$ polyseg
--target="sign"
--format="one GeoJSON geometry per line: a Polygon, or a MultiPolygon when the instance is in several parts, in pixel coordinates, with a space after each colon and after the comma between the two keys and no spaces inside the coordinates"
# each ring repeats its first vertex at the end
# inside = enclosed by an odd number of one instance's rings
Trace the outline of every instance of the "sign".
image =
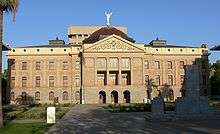
{"type": "Polygon", "coordinates": [[[55,116],[55,107],[48,107],[47,110],[47,123],[50,124],[54,124],[56,119],[55,116]]]}

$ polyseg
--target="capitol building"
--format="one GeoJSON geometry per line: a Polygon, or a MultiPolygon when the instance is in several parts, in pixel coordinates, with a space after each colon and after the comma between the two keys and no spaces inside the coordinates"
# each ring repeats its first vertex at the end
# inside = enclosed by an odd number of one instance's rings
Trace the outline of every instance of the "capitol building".
{"type": "Polygon", "coordinates": [[[119,103],[141,103],[152,100],[155,96],[163,96],[165,101],[174,101],[178,97],[184,96],[185,78],[185,70],[186,66],[194,65],[198,65],[199,69],[199,79],[200,95],[209,95],[208,80],[208,50],[207,45],[201,43],[201,47],[195,47],[183,45],[173,45],[164,40],[157,38],[148,43],[139,43],[134,39],[128,35],[128,31],[126,27],[116,27],[108,25],[106,26],[72,26],[68,28],[68,44],[59,39],[49,40],[49,44],[41,45],[36,44],[31,46],[25,44],[21,47],[13,48],[8,52],[9,84],[9,88],[10,100],[12,104],[27,103],[78,103],[86,104],[119,103]]]}

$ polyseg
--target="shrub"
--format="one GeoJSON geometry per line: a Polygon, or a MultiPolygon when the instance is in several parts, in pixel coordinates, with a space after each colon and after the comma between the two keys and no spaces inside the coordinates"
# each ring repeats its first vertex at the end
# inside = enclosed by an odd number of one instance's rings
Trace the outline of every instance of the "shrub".
{"type": "Polygon", "coordinates": [[[175,109],[175,103],[171,102],[166,102],[165,105],[165,111],[174,111],[175,109]]]}
{"type": "Polygon", "coordinates": [[[20,113],[21,115],[22,111],[14,111],[10,112],[4,114],[6,115],[4,115],[6,119],[12,120],[13,119],[17,118],[19,115],[20,113]]]}
{"type": "Polygon", "coordinates": [[[110,112],[146,112],[146,111],[150,112],[151,110],[151,105],[149,104],[140,103],[137,103],[133,104],[112,104],[108,105],[107,109],[108,108],[110,112]]]}

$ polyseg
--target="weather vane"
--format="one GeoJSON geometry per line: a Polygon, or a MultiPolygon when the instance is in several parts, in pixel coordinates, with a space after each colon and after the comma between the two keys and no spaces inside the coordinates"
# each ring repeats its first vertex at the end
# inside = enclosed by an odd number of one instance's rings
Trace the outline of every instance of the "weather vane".
{"type": "Polygon", "coordinates": [[[105,12],[107,23],[106,22],[107,26],[110,26],[110,19],[112,15],[112,12],[105,12]]]}

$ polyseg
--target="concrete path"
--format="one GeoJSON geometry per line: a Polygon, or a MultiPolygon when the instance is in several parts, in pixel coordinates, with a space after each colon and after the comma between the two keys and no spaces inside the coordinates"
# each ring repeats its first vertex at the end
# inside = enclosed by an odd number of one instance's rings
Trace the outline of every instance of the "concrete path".
{"type": "Polygon", "coordinates": [[[51,134],[120,134],[177,134],[220,134],[220,120],[214,120],[192,121],[186,121],[164,122],[150,122],[145,119],[146,115],[144,112],[140,113],[111,113],[107,111],[101,107],[94,105],[77,105],[71,109],[66,115],[53,126],[49,129],[48,133],[51,134]]]}

